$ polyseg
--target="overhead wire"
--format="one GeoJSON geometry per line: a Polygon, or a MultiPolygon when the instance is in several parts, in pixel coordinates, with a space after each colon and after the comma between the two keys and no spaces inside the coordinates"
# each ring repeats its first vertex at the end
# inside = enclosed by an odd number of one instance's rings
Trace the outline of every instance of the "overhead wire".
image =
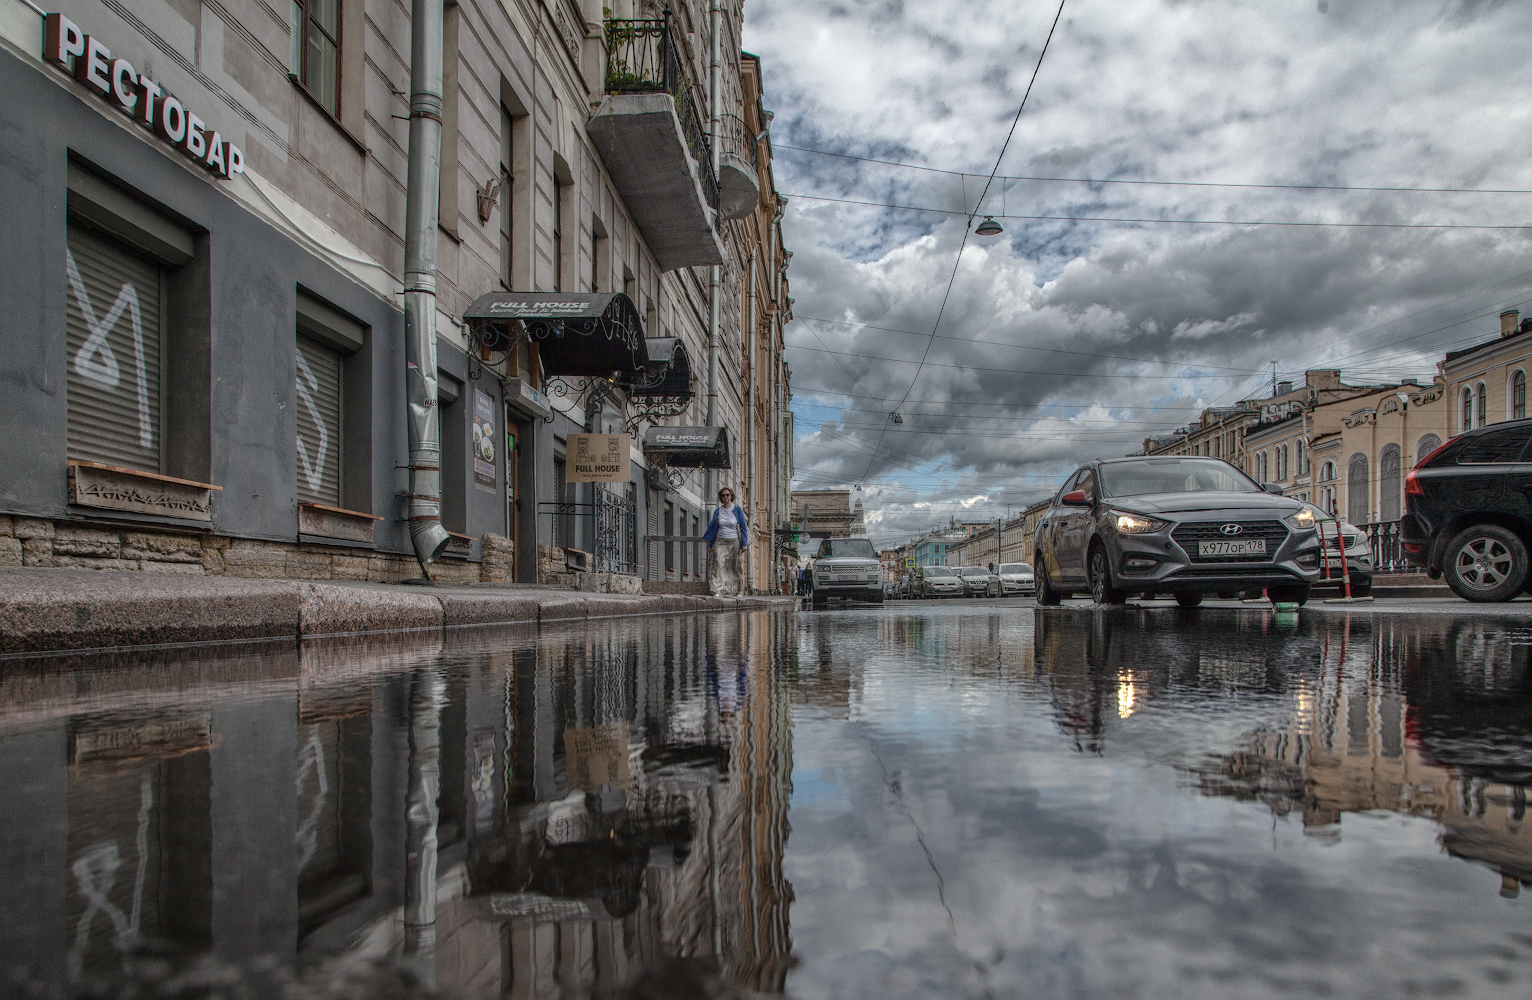
{"type": "MultiPolygon", "coordinates": [[[[1060,0],[1058,9],[1042,48],[1027,87],[979,201],[981,205],[995,177],[1007,151],[1049,48],[1067,0],[1060,0]]],[[[904,405],[918,380],[935,339],[960,267],[975,214],[969,216],[956,257],[952,273],[942,299],[935,322],[920,363],[899,405],[904,405]]],[[[877,458],[877,448],[881,445],[882,433],[867,467],[857,485],[865,480],[877,458]]],[[[882,429],[886,433],[888,423],[892,421],[892,413],[882,429]]]]}

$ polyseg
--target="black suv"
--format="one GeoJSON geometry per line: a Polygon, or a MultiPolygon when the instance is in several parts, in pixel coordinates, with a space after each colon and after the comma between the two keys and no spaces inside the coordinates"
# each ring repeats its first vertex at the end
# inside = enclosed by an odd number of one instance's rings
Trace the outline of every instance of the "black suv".
{"type": "Polygon", "coordinates": [[[1499,423],[1471,430],[1453,438],[1423,460],[1407,475],[1401,533],[1407,564],[1424,568],[1432,578],[1444,577],[1449,587],[1463,599],[1476,602],[1510,601],[1529,585],[1529,547],[1532,543],[1532,455],[1527,455],[1532,437],[1532,418],[1499,423]]]}

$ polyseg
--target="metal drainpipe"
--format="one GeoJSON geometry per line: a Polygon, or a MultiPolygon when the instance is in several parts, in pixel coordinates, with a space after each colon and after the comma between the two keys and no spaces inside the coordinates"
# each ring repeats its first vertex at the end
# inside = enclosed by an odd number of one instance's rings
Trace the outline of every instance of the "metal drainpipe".
{"type": "MultiPolygon", "coordinates": [[[[720,165],[718,137],[720,128],[719,96],[721,61],[721,6],[715,1],[709,8],[710,48],[709,83],[710,155],[714,178],[718,176],[720,165]]],[[[718,342],[720,316],[721,266],[715,265],[709,268],[708,392],[706,422],[708,426],[718,426],[718,377],[719,373],[718,342]]],[[[713,503],[716,497],[718,473],[710,469],[706,477],[707,496],[704,500],[704,505],[713,503]]]]}
{"type": "MultiPolygon", "coordinates": [[[[756,330],[757,308],[755,296],[757,284],[756,277],[757,252],[753,247],[750,259],[749,305],[747,328],[749,390],[746,394],[745,410],[743,423],[747,431],[746,451],[748,484],[751,508],[757,503],[757,475],[755,417],[755,393],[758,386],[757,369],[756,330]]],[[[754,559],[747,552],[746,556],[750,583],[754,585],[754,559]]]]}
{"type": "Polygon", "coordinates": [[[409,516],[411,541],[424,576],[429,576],[427,566],[438,558],[450,539],[441,522],[441,453],[437,387],[436,314],[436,262],[443,92],[443,0],[412,0],[411,85],[405,241],[404,300],[409,466],[409,516]]]}

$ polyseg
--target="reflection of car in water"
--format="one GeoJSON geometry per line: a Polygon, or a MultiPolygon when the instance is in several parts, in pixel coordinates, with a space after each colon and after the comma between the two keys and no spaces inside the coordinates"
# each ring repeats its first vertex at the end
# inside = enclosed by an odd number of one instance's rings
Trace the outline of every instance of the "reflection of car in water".
{"type": "Polygon", "coordinates": [[[884,599],[881,562],[868,538],[829,538],[822,541],[810,567],[813,607],[822,608],[830,599],[882,603],[884,599]]]}

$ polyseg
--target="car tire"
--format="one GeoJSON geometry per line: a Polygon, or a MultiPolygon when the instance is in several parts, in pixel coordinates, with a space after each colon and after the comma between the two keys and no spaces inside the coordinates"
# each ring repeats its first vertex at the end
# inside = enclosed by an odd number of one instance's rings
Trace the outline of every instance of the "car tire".
{"type": "Polygon", "coordinates": [[[1174,598],[1177,604],[1183,608],[1195,608],[1203,602],[1204,596],[1201,592],[1180,591],[1173,594],[1174,598]]]}
{"type": "Polygon", "coordinates": [[[1490,603],[1510,601],[1521,593],[1528,583],[1528,553],[1525,545],[1515,533],[1498,525],[1482,524],[1468,527],[1452,538],[1445,547],[1442,563],[1443,574],[1449,587],[1461,598],[1476,603],[1490,603]]]}
{"type": "Polygon", "coordinates": [[[1307,603],[1310,595],[1310,586],[1305,584],[1295,584],[1268,588],[1267,593],[1272,604],[1287,603],[1295,604],[1301,607],[1307,603]]]}
{"type": "Polygon", "coordinates": [[[1039,606],[1048,607],[1056,607],[1061,604],[1062,596],[1052,585],[1051,580],[1045,567],[1039,558],[1037,563],[1036,578],[1036,601],[1039,606]]]}
{"type": "Polygon", "coordinates": [[[1098,544],[1092,547],[1087,563],[1088,572],[1093,600],[1097,605],[1108,606],[1122,605],[1126,600],[1126,592],[1113,586],[1108,555],[1104,545],[1098,544]]]}

